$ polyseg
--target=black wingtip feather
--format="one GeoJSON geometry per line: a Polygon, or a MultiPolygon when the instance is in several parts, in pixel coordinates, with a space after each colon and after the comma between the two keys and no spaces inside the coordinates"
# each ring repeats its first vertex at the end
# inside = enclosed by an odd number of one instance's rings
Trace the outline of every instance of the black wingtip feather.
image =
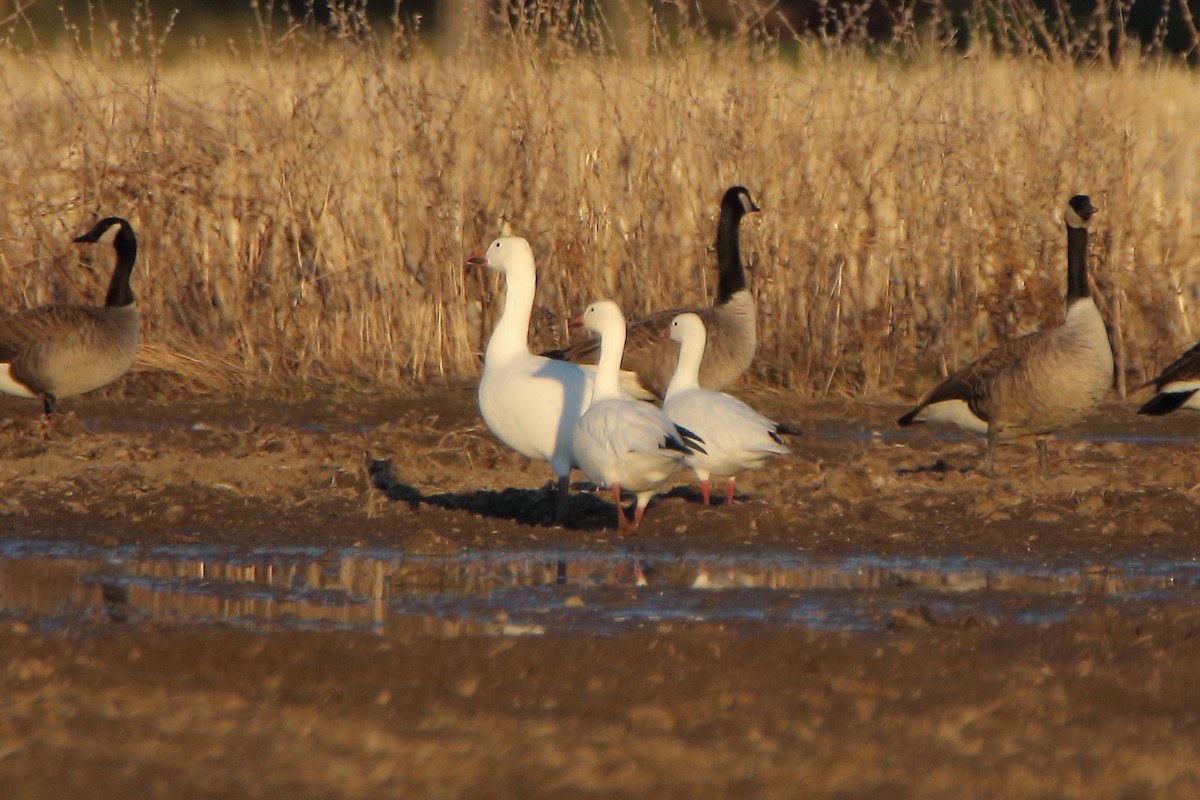
{"type": "Polygon", "coordinates": [[[913,409],[899,418],[897,421],[898,426],[905,427],[912,425],[916,422],[916,416],[921,409],[919,407],[913,409]]]}
{"type": "Polygon", "coordinates": [[[1139,409],[1138,414],[1143,415],[1161,416],[1177,410],[1193,396],[1197,390],[1181,392],[1162,392],[1153,397],[1139,409]]]}
{"type": "MultiPolygon", "coordinates": [[[[778,423],[776,426],[776,433],[780,435],[793,436],[799,436],[803,435],[803,431],[798,425],[791,423],[778,423]]],[[[783,443],[778,437],[773,434],[773,438],[781,444],[783,443]]]]}
{"type": "Polygon", "coordinates": [[[684,452],[695,452],[707,455],[707,451],[703,447],[704,439],[693,432],[681,426],[675,425],[676,429],[685,447],[684,452]]]}
{"type": "Polygon", "coordinates": [[[669,450],[689,455],[692,451],[685,442],[679,441],[671,437],[666,437],[664,441],[660,444],[660,449],[669,450]]]}

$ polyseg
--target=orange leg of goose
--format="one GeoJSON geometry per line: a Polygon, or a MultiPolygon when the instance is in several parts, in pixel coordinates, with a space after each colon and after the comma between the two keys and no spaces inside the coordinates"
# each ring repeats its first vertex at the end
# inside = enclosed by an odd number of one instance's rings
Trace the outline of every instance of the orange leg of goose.
{"type": "Polygon", "coordinates": [[[700,481],[701,492],[704,505],[710,505],[710,486],[708,478],[700,481]]]}
{"type": "Polygon", "coordinates": [[[645,507],[638,505],[635,510],[632,532],[636,534],[644,515],[645,507]]]}
{"type": "Polygon", "coordinates": [[[727,482],[726,489],[726,505],[732,505],[734,501],[735,491],[735,482],[732,478],[727,482]]]}
{"type": "Polygon", "coordinates": [[[627,536],[636,532],[636,525],[630,523],[623,510],[619,485],[614,484],[611,488],[615,501],[618,518],[618,532],[621,537],[627,536]]]}

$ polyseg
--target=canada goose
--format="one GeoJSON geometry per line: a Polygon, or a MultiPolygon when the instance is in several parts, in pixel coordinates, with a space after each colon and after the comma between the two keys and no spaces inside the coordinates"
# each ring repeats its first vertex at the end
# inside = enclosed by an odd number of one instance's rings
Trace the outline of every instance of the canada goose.
{"type": "Polygon", "coordinates": [[[1064,214],[1067,233],[1067,309],[1064,323],[1003,344],[970,365],[956,372],[927,394],[917,406],[898,420],[900,426],[932,421],[948,422],[988,435],[983,471],[993,475],[995,442],[1035,434],[1042,474],[1050,474],[1045,436],[1077,422],[1098,405],[1110,387],[1113,374],[1113,358],[1106,328],[1089,290],[1087,267],[1088,225],[1097,210],[1086,195],[1077,195],[1070,200],[1064,214]]]}
{"type": "Polygon", "coordinates": [[[467,265],[495,269],[505,276],[506,292],[503,310],[486,347],[483,372],[478,389],[479,410],[489,430],[507,446],[530,458],[548,461],[557,479],[558,487],[557,519],[561,522],[566,517],[570,472],[574,465],[572,438],[576,423],[587,405],[591,390],[591,376],[577,365],[532,354],[528,346],[528,331],[536,287],[535,263],[530,245],[525,239],[515,236],[502,236],[493,241],[484,254],[468,259],[467,265]]]}
{"type": "MultiPolygon", "coordinates": [[[[716,242],[719,278],[716,302],[711,307],[684,308],[661,311],[628,323],[623,368],[636,374],[641,386],[658,398],[663,396],[675,368],[676,360],[673,346],[663,340],[661,334],[680,313],[691,312],[700,315],[708,331],[708,346],[701,366],[700,381],[704,388],[722,389],[734,382],[751,364],[756,348],[756,304],[747,284],[739,246],[739,227],[744,214],[760,212],[747,189],[735,185],[727,190],[722,200],[716,242]]],[[[596,363],[601,345],[593,338],[544,354],[550,357],[581,363],[596,363]]]]}
{"type": "Polygon", "coordinates": [[[113,242],[117,260],[103,306],[65,305],[46,305],[0,317],[0,392],[19,397],[42,397],[46,416],[53,414],[58,400],[88,392],[111,383],[127,372],[134,360],[138,342],[138,314],[130,284],[130,276],[136,260],[137,240],[131,225],[122,218],[110,217],[101,220],[88,232],[74,239],[75,243],[95,243],[113,225],[118,226],[113,242]]]}
{"type": "Polygon", "coordinates": [[[1180,408],[1200,410],[1200,342],[1169,364],[1152,382],[1157,393],[1139,409],[1138,413],[1146,415],[1163,415],[1180,408]]]}
{"type": "Polygon", "coordinates": [[[698,445],[694,436],[680,431],[658,407],[625,396],[619,388],[619,367],[625,339],[625,319],[616,303],[605,299],[591,304],[573,324],[584,326],[601,336],[601,351],[590,404],[575,426],[574,451],[576,462],[589,479],[602,488],[611,488],[616,501],[619,533],[624,536],[637,531],[650,498],[677,469],[685,455],[698,445]],[[622,488],[635,493],[637,500],[632,524],[626,517],[621,504],[622,488]]]}
{"type": "Polygon", "coordinates": [[[736,476],[746,470],[760,467],[769,455],[790,453],[779,435],[777,423],[756,412],[745,403],[729,395],[700,387],[698,377],[705,346],[706,334],[703,321],[694,312],[676,316],[670,327],[670,338],[680,344],[677,368],[667,388],[663,409],[672,422],[693,432],[704,441],[704,452],[692,452],[685,457],[685,463],[693,469],[700,482],[704,505],[710,504],[709,475],[726,476],[726,504],[733,504],[736,476]]]}

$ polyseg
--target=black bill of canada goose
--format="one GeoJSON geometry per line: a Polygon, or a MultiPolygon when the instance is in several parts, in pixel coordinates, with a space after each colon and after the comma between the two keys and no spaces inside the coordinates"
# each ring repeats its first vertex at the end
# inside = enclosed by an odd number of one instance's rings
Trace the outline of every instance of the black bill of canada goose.
{"type": "Polygon", "coordinates": [[[1181,408],[1200,410],[1200,343],[1198,343],[1167,366],[1151,383],[1155,386],[1156,394],[1139,409],[1138,413],[1145,415],[1163,415],[1181,408]]]}
{"type": "MultiPolygon", "coordinates": [[[[734,185],[726,191],[722,200],[717,233],[718,289],[715,304],[709,307],[681,308],[660,311],[628,323],[627,340],[622,366],[624,370],[635,373],[641,386],[659,398],[664,396],[676,365],[677,352],[673,344],[662,336],[674,318],[682,313],[692,312],[700,315],[708,333],[707,345],[700,373],[700,383],[703,388],[719,390],[733,383],[751,364],[756,348],[756,307],[754,298],[748,287],[739,245],[740,222],[746,214],[760,211],[746,188],[734,185]]],[[[545,356],[586,364],[597,363],[600,346],[597,338],[579,341],[565,348],[546,352],[545,356]]]]}
{"type": "Polygon", "coordinates": [[[918,422],[947,422],[988,435],[983,471],[993,474],[995,442],[1035,434],[1042,474],[1049,474],[1045,436],[1080,421],[1101,402],[1113,382],[1113,355],[1104,322],[1090,294],[1087,270],[1088,227],[1097,210],[1086,195],[1077,195],[1070,200],[1064,214],[1067,233],[1067,309],[1064,323],[1006,342],[976,361],[954,373],[926,395],[917,406],[897,421],[902,427],[918,422]]]}
{"type": "Polygon", "coordinates": [[[133,229],[125,219],[110,217],[101,220],[88,232],[74,239],[75,243],[95,243],[112,226],[118,226],[113,242],[116,264],[103,306],[66,305],[46,305],[0,317],[0,392],[19,397],[42,398],[46,415],[53,413],[58,400],[91,391],[111,383],[128,371],[136,354],[138,338],[138,315],[130,283],[130,276],[136,259],[137,243],[133,229]]]}

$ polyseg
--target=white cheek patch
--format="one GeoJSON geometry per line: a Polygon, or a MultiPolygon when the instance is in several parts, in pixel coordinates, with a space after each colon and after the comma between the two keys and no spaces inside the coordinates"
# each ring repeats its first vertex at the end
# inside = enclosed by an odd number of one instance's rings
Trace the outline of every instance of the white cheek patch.
{"type": "Polygon", "coordinates": [[[965,401],[956,399],[938,402],[925,407],[916,415],[915,420],[923,422],[936,422],[952,424],[979,433],[986,433],[988,429],[988,424],[973,413],[965,401]]]}
{"type": "Polygon", "coordinates": [[[1200,389],[1200,380],[1187,380],[1185,381],[1173,381],[1162,386],[1159,391],[1162,393],[1175,393],[1194,392],[1200,389]]]}
{"type": "Polygon", "coordinates": [[[11,372],[11,364],[5,363],[0,365],[0,392],[13,396],[28,398],[34,398],[39,396],[33,392],[29,388],[12,377],[11,372]]]}

